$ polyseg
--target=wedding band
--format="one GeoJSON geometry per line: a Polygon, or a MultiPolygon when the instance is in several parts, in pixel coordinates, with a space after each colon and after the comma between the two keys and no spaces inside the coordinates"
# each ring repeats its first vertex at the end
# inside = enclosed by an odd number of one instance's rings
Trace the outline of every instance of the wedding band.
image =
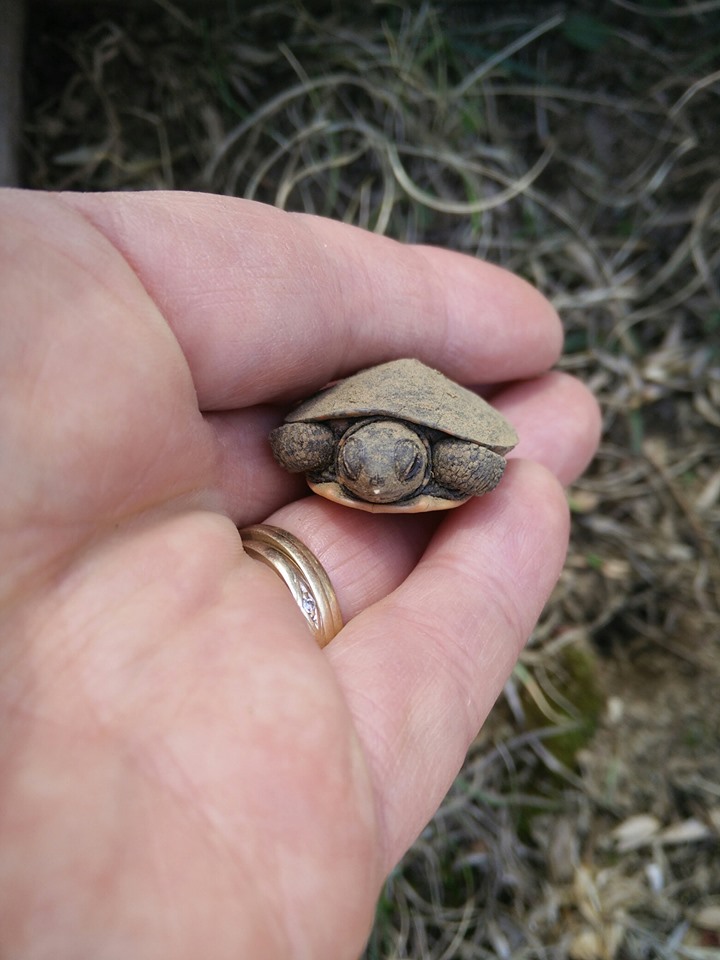
{"type": "Polygon", "coordinates": [[[250,557],[264,563],[283,579],[301,610],[320,648],[328,644],[343,626],[339,605],[329,577],[320,562],[304,543],[286,530],[272,525],[260,524],[239,530],[245,551],[250,557]]]}

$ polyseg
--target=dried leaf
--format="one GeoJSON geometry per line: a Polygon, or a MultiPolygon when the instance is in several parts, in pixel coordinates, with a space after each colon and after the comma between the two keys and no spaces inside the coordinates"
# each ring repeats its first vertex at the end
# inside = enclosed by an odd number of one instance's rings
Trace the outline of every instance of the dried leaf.
{"type": "Polygon", "coordinates": [[[659,839],[663,845],[669,845],[696,842],[710,838],[713,835],[710,829],[702,822],[694,818],[689,819],[672,825],[661,832],[659,839]]]}
{"type": "Polygon", "coordinates": [[[619,851],[624,852],[635,849],[646,844],[656,836],[660,828],[660,822],[656,817],[646,814],[639,814],[630,817],[613,829],[611,836],[619,851]]]}

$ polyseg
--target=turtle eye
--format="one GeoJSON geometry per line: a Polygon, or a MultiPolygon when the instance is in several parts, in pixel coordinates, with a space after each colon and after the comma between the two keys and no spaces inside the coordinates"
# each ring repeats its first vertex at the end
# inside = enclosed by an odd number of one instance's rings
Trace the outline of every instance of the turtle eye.
{"type": "Polygon", "coordinates": [[[342,472],[347,479],[357,480],[363,468],[363,444],[360,440],[350,437],[344,444],[340,452],[339,459],[342,472]]]}
{"type": "Polygon", "coordinates": [[[395,448],[395,471],[398,478],[403,481],[413,480],[425,465],[425,458],[422,453],[418,448],[417,444],[410,440],[404,439],[397,441],[395,448]]]}

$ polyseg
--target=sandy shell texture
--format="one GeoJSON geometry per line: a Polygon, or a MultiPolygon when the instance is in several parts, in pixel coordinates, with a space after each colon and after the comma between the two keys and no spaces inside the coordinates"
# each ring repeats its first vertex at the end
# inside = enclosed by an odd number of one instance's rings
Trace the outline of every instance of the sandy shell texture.
{"type": "Polygon", "coordinates": [[[365,370],[331,386],[304,402],[286,417],[286,422],[293,422],[364,416],[389,416],[442,431],[452,436],[482,444],[503,455],[518,443],[517,433],[502,415],[475,393],[457,384],[439,372],[414,359],[399,359],[365,370]]]}

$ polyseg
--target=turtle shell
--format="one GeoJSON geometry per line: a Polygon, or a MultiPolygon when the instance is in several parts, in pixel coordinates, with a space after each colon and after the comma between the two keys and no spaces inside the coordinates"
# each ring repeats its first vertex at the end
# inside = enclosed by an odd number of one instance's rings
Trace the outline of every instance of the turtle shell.
{"type": "Polygon", "coordinates": [[[300,405],[286,417],[286,422],[294,422],[368,416],[386,416],[443,432],[451,436],[481,444],[500,454],[512,449],[519,442],[516,432],[501,414],[475,393],[457,384],[439,372],[414,359],[398,359],[367,369],[328,387],[300,405]]]}

